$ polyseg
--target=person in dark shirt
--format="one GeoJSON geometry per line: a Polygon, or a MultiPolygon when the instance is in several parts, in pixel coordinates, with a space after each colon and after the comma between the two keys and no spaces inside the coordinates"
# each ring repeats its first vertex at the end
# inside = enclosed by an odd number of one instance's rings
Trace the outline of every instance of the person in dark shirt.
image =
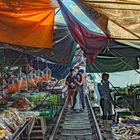
{"type": "Polygon", "coordinates": [[[73,104],[73,100],[76,88],[75,87],[76,82],[75,84],[75,78],[74,71],[75,70],[71,69],[69,74],[66,79],[66,84],[68,87],[68,100],[71,106],[72,109],[73,104]]]}

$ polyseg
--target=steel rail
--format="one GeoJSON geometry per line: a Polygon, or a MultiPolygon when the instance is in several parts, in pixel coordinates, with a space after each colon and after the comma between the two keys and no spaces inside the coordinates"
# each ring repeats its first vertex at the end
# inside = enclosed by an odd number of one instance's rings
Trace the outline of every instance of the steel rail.
{"type": "MultiPolygon", "coordinates": [[[[90,110],[94,123],[97,134],[98,140],[103,140],[103,138],[98,124],[96,119],[95,114],[93,110],[88,96],[86,94],[86,98],[88,105],[88,106],[90,110]]],[[[59,116],[54,129],[52,133],[49,138],[49,140],[54,140],[58,130],[59,124],[60,126],[61,119],[62,117],[67,104],[68,98],[68,96],[65,101],[64,106],[62,108],[59,116]]]]}
{"type": "Polygon", "coordinates": [[[63,115],[63,113],[67,105],[68,97],[69,96],[67,96],[64,104],[62,108],[59,116],[54,129],[50,137],[49,136],[49,140],[54,140],[58,127],[60,123],[61,119],[63,115]]]}
{"type": "Polygon", "coordinates": [[[92,108],[88,95],[86,95],[86,97],[90,110],[92,114],[93,119],[95,124],[96,132],[97,130],[98,140],[103,140],[103,138],[98,124],[96,119],[95,114],[92,108]]]}

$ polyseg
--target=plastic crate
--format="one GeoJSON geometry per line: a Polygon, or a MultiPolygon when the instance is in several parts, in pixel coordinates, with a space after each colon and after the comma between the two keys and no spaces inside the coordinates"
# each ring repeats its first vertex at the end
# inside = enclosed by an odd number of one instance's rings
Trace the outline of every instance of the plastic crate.
{"type": "Polygon", "coordinates": [[[39,112],[39,116],[49,118],[51,118],[53,114],[53,109],[41,109],[39,110],[33,110],[33,112],[39,112]]]}
{"type": "Polygon", "coordinates": [[[47,110],[41,110],[40,112],[40,116],[44,117],[51,118],[53,114],[53,110],[49,109],[47,110]]]}

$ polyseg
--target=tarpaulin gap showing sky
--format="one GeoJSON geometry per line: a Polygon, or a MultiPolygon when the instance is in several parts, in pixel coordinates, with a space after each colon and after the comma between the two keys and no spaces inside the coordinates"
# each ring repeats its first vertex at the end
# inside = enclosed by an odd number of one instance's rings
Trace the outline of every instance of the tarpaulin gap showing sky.
{"type": "MultiPolygon", "coordinates": [[[[88,18],[81,10],[72,0],[63,0],[63,2],[65,5],[75,17],[89,29],[93,31],[98,33],[102,33],[102,31],[88,18]]],[[[64,19],[60,10],[57,15],[55,17],[55,21],[58,22],[65,23],[64,19]]],[[[56,11],[58,10],[57,8],[56,11]]]]}

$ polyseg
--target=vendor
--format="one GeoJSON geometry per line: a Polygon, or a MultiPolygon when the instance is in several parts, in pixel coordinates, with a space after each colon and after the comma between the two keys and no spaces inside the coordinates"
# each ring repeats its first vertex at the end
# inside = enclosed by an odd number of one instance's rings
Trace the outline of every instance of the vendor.
{"type": "Polygon", "coordinates": [[[102,77],[101,83],[98,84],[98,88],[101,99],[100,97],[100,104],[103,114],[103,116],[102,117],[105,129],[107,129],[110,122],[110,121],[107,120],[112,120],[112,105],[115,105],[115,103],[112,98],[110,91],[109,84],[109,80],[108,82],[109,78],[109,74],[108,73],[104,73],[103,72],[102,77]]]}

